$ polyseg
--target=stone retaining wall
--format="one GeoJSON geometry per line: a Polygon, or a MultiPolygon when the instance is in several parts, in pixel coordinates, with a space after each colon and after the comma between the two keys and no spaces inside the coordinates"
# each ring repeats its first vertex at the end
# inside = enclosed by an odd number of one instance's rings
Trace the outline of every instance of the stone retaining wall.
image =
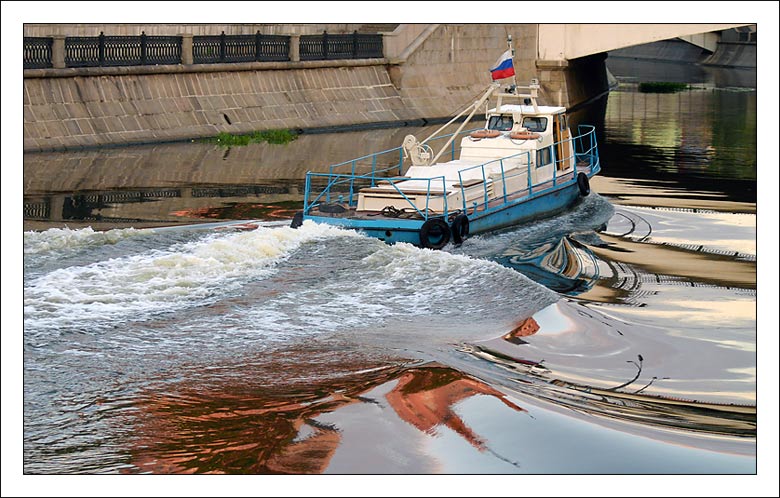
{"type": "Polygon", "coordinates": [[[215,135],[220,132],[245,133],[263,129],[287,129],[358,124],[411,119],[419,116],[408,109],[393,86],[383,65],[375,64],[360,66],[334,67],[158,74],[128,74],[50,78],[26,78],[24,84],[24,151],[184,140],[215,135]]]}
{"type": "Polygon", "coordinates": [[[411,43],[415,50],[403,52],[405,58],[397,60],[325,61],[208,65],[144,66],[140,67],[24,70],[24,151],[37,151],[184,140],[212,136],[220,132],[241,133],[270,129],[300,129],[370,124],[450,117],[475,101],[491,82],[489,69],[506,47],[507,34],[512,34],[516,51],[517,84],[527,85],[532,77],[541,80],[540,104],[571,106],[586,99],[594,90],[567,77],[567,64],[551,67],[536,67],[536,25],[468,24],[464,25],[435,25],[419,34],[411,43]]]}

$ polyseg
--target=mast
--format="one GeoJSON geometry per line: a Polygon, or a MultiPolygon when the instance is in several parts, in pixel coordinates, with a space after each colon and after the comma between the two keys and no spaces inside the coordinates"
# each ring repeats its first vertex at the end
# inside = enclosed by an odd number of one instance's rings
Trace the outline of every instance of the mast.
{"type": "MultiPolygon", "coordinates": [[[[512,59],[512,65],[514,69],[514,57],[515,53],[514,49],[512,45],[512,35],[508,33],[507,41],[510,52],[510,55],[512,59]]],[[[517,88],[516,75],[516,69],[512,77],[513,81],[513,85],[515,89],[517,88]]]]}
{"type": "Polygon", "coordinates": [[[462,130],[482,104],[485,103],[495,90],[501,86],[494,82],[477,102],[472,105],[472,109],[470,113],[464,121],[454,133],[450,137],[438,153],[428,164],[434,164],[454,139],[462,130]]]}

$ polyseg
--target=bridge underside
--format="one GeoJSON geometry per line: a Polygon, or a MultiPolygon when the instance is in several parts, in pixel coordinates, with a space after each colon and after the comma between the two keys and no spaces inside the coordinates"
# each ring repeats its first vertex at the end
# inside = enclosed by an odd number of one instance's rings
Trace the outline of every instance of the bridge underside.
{"type": "Polygon", "coordinates": [[[691,37],[692,42],[703,45],[709,50],[715,46],[711,39],[694,36],[744,26],[746,24],[539,24],[538,45],[538,59],[543,60],[571,60],[595,54],[632,46],[679,37],[691,37]]]}

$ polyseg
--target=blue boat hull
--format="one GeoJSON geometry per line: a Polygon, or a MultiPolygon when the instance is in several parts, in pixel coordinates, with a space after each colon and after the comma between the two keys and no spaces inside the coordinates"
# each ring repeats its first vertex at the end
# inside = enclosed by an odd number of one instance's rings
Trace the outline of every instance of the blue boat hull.
{"type": "MultiPolygon", "coordinates": [[[[488,232],[534,220],[549,217],[565,210],[577,202],[581,195],[576,181],[570,181],[556,187],[535,193],[530,196],[486,210],[469,211],[469,234],[473,235],[488,232]]],[[[377,217],[376,219],[341,217],[331,217],[307,215],[303,218],[319,223],[325,223],[349,229],[353,229],[372,237],[382,240],[390,244],[404,242],[419,246],[422,246],[420,235],[424,220],[377,217]]]]}

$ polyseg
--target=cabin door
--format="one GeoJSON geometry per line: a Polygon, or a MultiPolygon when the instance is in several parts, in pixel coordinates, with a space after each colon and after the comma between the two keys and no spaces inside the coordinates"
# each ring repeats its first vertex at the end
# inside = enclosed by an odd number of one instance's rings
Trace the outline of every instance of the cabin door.
{"type": "Polygon", "coordinates": [[[556,144],[556,167],[558,171],[565,170],[572,167],[573,156],[573,152],[570,132],[565,114],[558,114],[553,116],[553,137],[556,144]]]}

